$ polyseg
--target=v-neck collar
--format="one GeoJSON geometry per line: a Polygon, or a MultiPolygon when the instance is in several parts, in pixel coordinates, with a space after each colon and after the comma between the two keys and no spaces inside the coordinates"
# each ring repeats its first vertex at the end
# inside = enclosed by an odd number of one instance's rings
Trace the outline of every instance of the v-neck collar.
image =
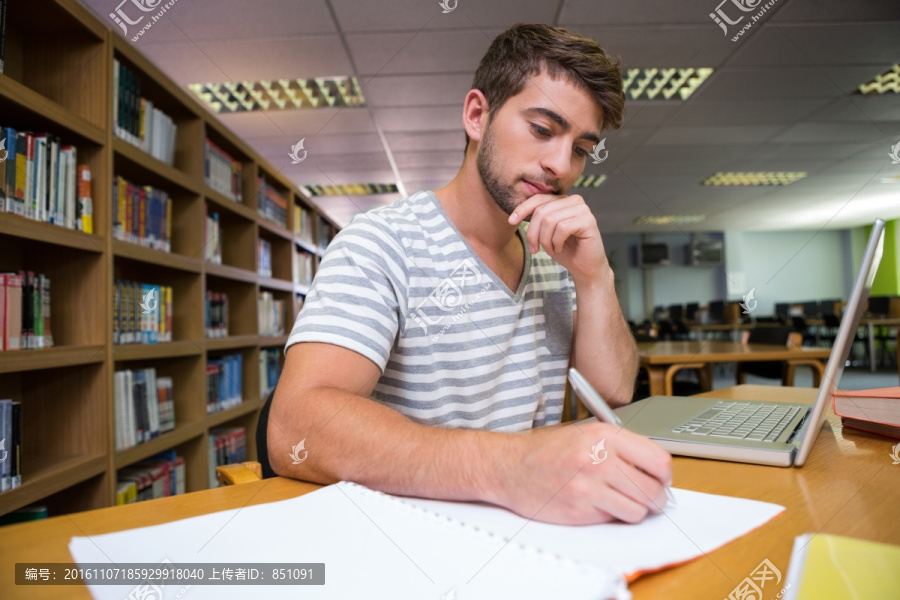
{"type": "Polygon", "coordinates": [[[531,271],[532,256],[530,252],[524,228],[524,221],[516,228],[523,246],[525,257],[523,270],[517,291],[513,293],[503,280],[494,273],[484,262],[460,232],[453,221],[446,212],[435,193],[430,190],[426,190],[428,196],[439,212],[455,233],[457,237],[466,247],[470,254],[480,267],[495,283],[503,291],[515,302],[519,302],[523,296],[531,271]]]}

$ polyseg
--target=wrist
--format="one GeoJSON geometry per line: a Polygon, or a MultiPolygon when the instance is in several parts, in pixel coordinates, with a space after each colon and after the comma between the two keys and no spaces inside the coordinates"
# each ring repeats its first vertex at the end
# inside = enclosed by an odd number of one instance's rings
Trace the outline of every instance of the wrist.
{"type": "Polygon", "coordinates": [[[489,503],[509,508],[515,500],[516,495],[521,494],[521,490],[516,490],[516,471],[524,462],[527,449],[528,431],[515,434],[505,433],[493,433],[486,437],[495,439],[489,440],[490,448],[484,448],[483,456],[489,456],[493,459],[482,463],[486,468],[481,471],[483,484],[481,488],[481,499],[489,503]]]}
{"type": "Polygon", "coordinates": [[[614,291],[615,283],[615,276],[608,262],[604,260],[601,266],[586,276],[580,276],[572,275],[577,294],[597,292],[605,292],[611,289],[614,291]]]}

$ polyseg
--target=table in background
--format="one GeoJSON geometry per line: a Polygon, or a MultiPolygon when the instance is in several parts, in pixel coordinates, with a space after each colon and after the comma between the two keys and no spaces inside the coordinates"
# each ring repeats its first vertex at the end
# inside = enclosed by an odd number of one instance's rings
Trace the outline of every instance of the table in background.
{"type": "Polygon", "coordinates": [[[831,349],[811,347],[792,348],[770,344],[744,344],[733,342],[711,341],[674,341],[642,342],[637,344],[640,358],[640,365],[646,369],[649,375],[650,395],[664,395],[665,373],[670,366],[679,364],[702,363],[708,366],[716,362],[779,361],[797,359],[813,359],[821,363],[830,356],[831,349]]]}

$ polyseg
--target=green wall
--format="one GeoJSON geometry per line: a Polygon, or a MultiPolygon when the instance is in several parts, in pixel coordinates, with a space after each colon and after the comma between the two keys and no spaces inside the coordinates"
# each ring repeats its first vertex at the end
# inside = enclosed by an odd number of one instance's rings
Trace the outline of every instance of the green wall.
{"type": "MultiPolygon", "coordinates": [[[[898,227],[900,227],[900,218],[886,222],[885,233],[884,252],[870,295],[875,296],[900,296],[900,236],[898,236],[898,227]]],[[[870,225],[866,229],[866,236],[872,230],[870,225]]]]}

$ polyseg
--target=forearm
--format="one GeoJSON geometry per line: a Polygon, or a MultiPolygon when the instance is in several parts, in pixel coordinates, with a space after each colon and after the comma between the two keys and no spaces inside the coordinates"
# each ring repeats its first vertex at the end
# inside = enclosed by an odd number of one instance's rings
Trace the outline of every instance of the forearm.
{"type": "Polygon", "coordinates": [[[638,355],[635,342],[622,313],[614,288],[614,273],[605,263],[600,275],[593,281],[575,281],[577,310],[578,315],[575,336],[575,366],[595,388],[602,397],[612,405],[621,406],[631,401],[638,367],[638,355]]]}
{"type": "Polygon", "coordinates": [[[415,423],[395,410],[367,398],[334,388],[315,388],[294,393],[292,397],[277,398],[283,407],[291,407],[270,416],[269,435],[270,458],[274,469],[279,475],[326,484],[347,479],[388,493],[452,500],[474,500],[498,502],[502,474],[507,472],[517,451],[518,436],[491,432],[433,427],[415,423]],[[303,439],[309,455],[307,460],[295,465],[289,455],[292,447],[303,439]]]}

